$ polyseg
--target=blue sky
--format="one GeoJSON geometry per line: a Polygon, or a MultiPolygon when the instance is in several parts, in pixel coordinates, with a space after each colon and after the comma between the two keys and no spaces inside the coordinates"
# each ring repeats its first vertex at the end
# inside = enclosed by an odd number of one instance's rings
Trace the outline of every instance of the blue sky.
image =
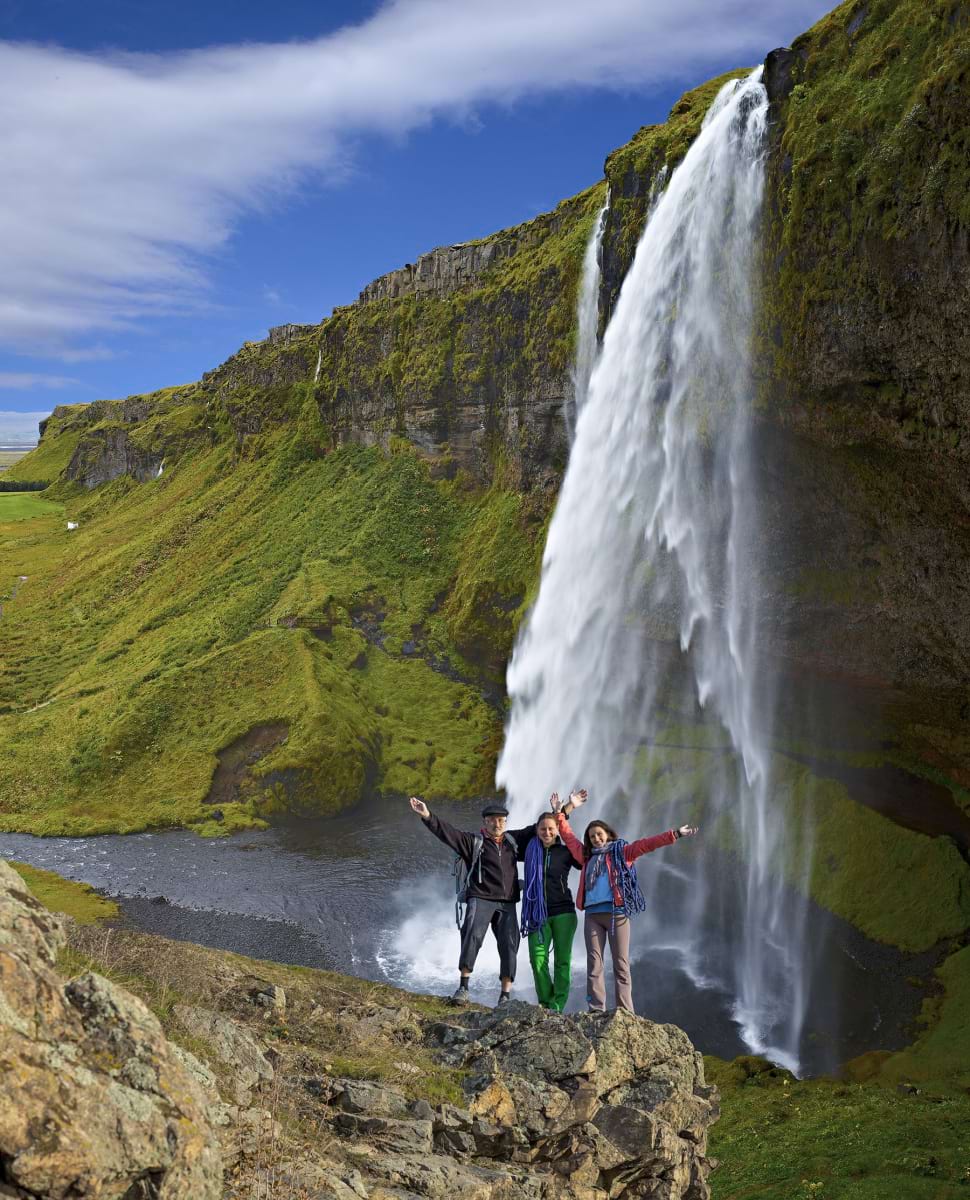
{"type": "Polygon", "coordinates": [[[194,379],[275,323],[318,321],[373,278],[438,245],[475,238],[547,210],[601,177],[603,158],[644,124],[663,120],[681,91],[729,68],[756,62],[806,28],[830,6],[813,0],[539,0],[394,0],[385,4],[170,0],[0,0],[0,281],[0,442],[30,431],[55,404],[131,394],[194,379]]]}

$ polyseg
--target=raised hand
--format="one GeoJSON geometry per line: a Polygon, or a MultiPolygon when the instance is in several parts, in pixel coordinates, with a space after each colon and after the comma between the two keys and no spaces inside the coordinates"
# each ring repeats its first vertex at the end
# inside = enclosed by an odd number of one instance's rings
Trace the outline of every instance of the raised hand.
{"type": "Polygon", "coordinates": [[[409,802],[412,809],[421,817],[426,819],[430,816],[430,812],[427,806],[423,801],[416,797],[411,797],[409,802]]]}
{"type": "Polygon", "coordinates": [[[579,789],[571,792],[569,800],[573,808],[577,808],[584,804],[588,798],[588,793],[586,789],[579,789]]]}
{"type": "Polygon", "coordinates": [[[698,833],[698,827],[693,827],[686,824],[677,829],[678,836],[682,838],[694,836],[698,833]]]}
{"type": "Polygon", "coordinates": [[[554,813],[558,813],[562,807],[562,802],[559,796],[558,792],[552,792],[549,803],[551,809],[554,813]]]}

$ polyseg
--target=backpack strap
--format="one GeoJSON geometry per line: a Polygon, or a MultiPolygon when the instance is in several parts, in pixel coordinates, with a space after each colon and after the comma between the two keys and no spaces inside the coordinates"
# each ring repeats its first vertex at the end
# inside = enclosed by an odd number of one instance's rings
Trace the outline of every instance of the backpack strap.
{"type": "Polygon", "coordinates": [[[455,906],[456,924],[461,928],[464,916],[464,909],[467,903],[467,894],[468,884],[477,863],[479,870],[479,882],[481,882],[481,857],[484,844],[484,837],[479,833],[473,834],[472,853],[467,867],[461,855],[456,855],[453,868],[456,882],[456,902],[455,906]]]}

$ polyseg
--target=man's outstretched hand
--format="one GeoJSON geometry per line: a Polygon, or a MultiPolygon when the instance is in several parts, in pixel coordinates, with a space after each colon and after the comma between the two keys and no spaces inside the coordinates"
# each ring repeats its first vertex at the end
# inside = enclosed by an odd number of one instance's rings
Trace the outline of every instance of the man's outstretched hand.
{"type": "Polygon", "coordinates": [[[431,816],[430,811],[425,803],[417,797],[411,797],[409,802],[412,810],[425,820],[431,816]]]}

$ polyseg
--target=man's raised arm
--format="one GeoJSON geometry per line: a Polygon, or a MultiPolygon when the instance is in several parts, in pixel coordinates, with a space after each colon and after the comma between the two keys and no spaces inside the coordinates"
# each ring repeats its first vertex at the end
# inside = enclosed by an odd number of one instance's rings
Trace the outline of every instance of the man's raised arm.
{"type": "Polygon", "coordinates": [[[460,830],[431,813],[426,804],[417,797],[411,797],[409,802],[413,811],[418,814],[430,832],[468,862],[471,861],[474,843],[474,835],[460,830]]]}

